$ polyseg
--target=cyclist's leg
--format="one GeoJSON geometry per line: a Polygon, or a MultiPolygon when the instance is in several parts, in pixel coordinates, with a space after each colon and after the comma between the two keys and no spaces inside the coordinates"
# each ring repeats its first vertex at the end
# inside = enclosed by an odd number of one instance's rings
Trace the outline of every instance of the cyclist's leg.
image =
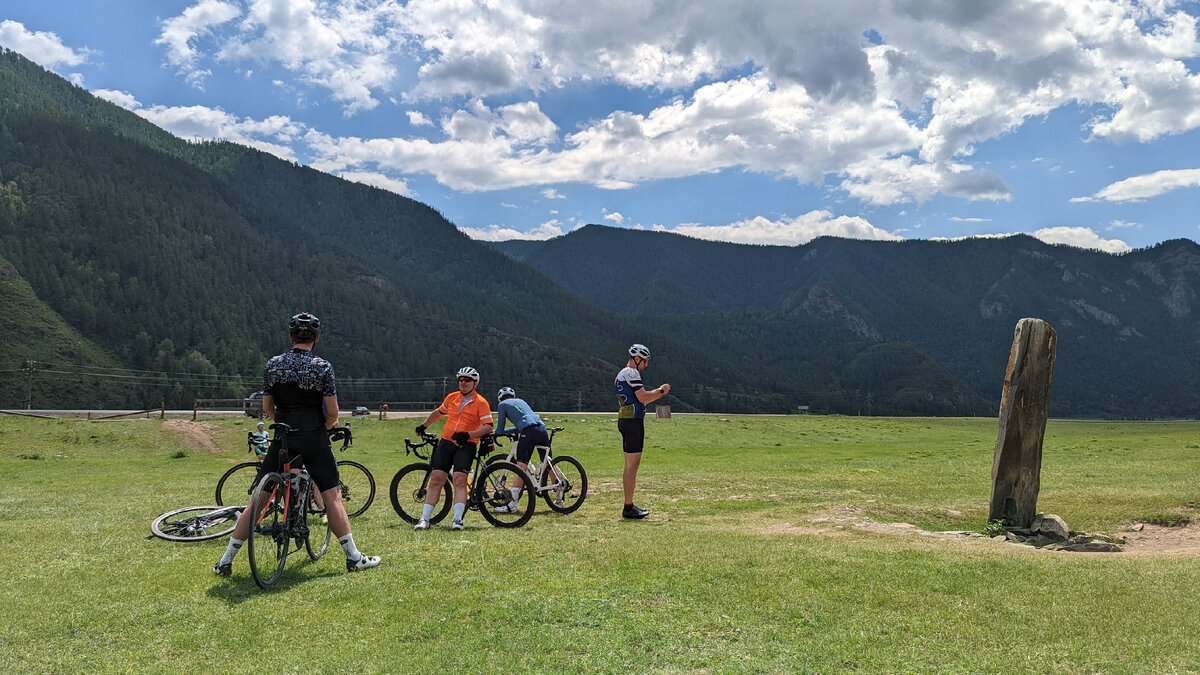
{"type": "Polygon", "coordinates": [[[425,504],[430,507],[436,505],[441,496],[443,488],[449,476],[449,472],[455,466],[454,455],[457,449],[457,445],[442,438],[435,448],[431,456],[430,462],[431,470],[428,489],[425,500],[425,504]]]}
{"type": "Polygon", "coordinates": [[[633,496],[636,486],[636,480],[644,445],[644,421],[639,418],[618,419],[618,428],[622,436],[624,460],[624,465],[622,481],[625,505],[631,505],[633,501],[633,496]]]}
{"type": "MultiPolygon", "coordinates": [[[[533,427],[521,433],[518,440],[515,455],[515,463],[522,468],[523,471],[528,472],[529,462],[536,445],[544,441],[544,432],[540,437],[533,427]]],[[[518,476],[514,476],[512,487],[515,494],[519,494],[519,489],[523,486],[523,482],[522,478],[518,476]]]]}
{"type": "Polygon", "coordinates": [[[475,446],[470,444],[459,446],[455,445],[453,457],[453,465],[455,470],[452,479],[454,491],[453,521],[451,526],[460,529],[468,499],[468,476],[471,470],[476,450],[475,446]]]}
{"type": "MultiPolygon", "coordinates": [[[[231,537],[230,548],[234,548],[235,542],[244,542],[248,537],[250,527],[256,516],[252,515],[248,503],[247,508],[242,511],[231,537]]],[[[258,469],[254,484],[258,483],[265,474],[279,471],[279,443],[273,440],[267,454],[258,469]]]]}
{"type": "Polygon", "coordinates": [[[323,507],[331,530],[345,552],[348,569],[365,569],[377,565],[379,560],[378,556],[367,556],[359,551],[354,541],[348,516],[342,503],[339,474],[335,456],[326,436],[323,432],[318,432],[319,436],[305,440],[312,441],[301,453],[310,476],[322,497],[323,507]],[[363,563],[357,563],[361,558],[367,558],[363,563]]]}

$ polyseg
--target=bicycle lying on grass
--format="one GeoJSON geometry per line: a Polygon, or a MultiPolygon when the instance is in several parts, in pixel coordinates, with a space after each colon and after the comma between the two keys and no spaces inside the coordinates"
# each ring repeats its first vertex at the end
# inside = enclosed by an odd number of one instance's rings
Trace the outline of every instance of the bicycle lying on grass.
{"type": "MultiPolygon", "coordinates": [[[[499,461],[485,465],[482,459],[492,452],[493,438],[489,435],[480,439],[479,451],[475,455],[469,475],[467,509],[479,511],[489,523],[497,527],[512,528],[523,526],[532,515],[535,502],[529,479],[517,465],[504,461],[499,461]],[[511,482],[511,475],[521,475],[525,482],[517,499],[518,509],[514,512],[496,512],[513,501],[509,486],[501,482],[511,482]]],[[[432,468],[428,460],[438,441],[437,436],[425,432],[420,443],[414,443],[405,437],[406,454],[413,454],[422,461],[406,465],[395,474],[390,487],[391,502],[398,515],[407,522],[414,524],[418,521],[427,495],[432,468]]],[[[452,480],[448,479],[443,488],[443,494],[429,521],[431,525],[442,520],[450,510],[453,500],[452,480]]]]}
{"type": "MultiPolygon", "coordinates": [[[[157,537],[173,542],[201,542],[227,536],[238,523],[238,516],[246,506],[199,506],[179,508],[160,515],[150,525],[150,531],[157,537]]],[[[330,538],[329,526],[325,524],[324,508],[317,505],[316,492],[310,488],[310,505],[307,509],[307,514],[316,514],[319,526],[324,528],[324,544],[317,546],[312,543],[311,534],[304,539],[308,554],[315,560],[324,554],[330,538]]],[[[352,440],[348,426],[331,430],[330,440],[342,441],[342,449],[346,449],[352,440]]],[[[280,455],[282,461],[286,455],[287,437],[286,425],[271,424],[271,429],[280,428],[282,433],[280,455]]],[[[297,478],[301,474],[307,479],[308,473],[303,470],[296,470],[297,478]]],[[[278,477],[278,472],[267,475],[278,477]]],[[[257,468],[258,464],[246,463],[257,468]]],[[[250,491],[252,496],[257,492],[250,491]]],[[[299,549],[299,538],[296,543],[299,549]]],[[[239,465],[233,468],[243,468],[239,465]]]]}
{"type": "Polygon", "coordinates": [[[190,506],[165,513],[157,517],[151,524],[151,530],[154,535],[170,541],[189,542],[211,540],[230,534],[236,525],[236,521],[244,506],[190,506]]]}
{"type": "MultiPolygon", "coordinates": [[[[375,478],[364,465],[350,460],[341,460],[337,462],[342,499],[348,516],[352,518],[364,513],[373,502],[376,491],[375,478]]],[[[259,466],[262,460],[260,456],[258,461],[240,463],[232,467],[221,476],[216,487],[216,503],[220,505],[233,504],[244,505],[252,493],[259,466]]],[[[257,451],[249,432],[247,442],[249,452],[257,451]]],[[[349,446],[348,442],[341,447],[343,451],[349,446]]],[[[345,427],[348,431],[350,427],[348,422],[345,427]]]]}
{"type": "MultiPolygon", "coordinates": [[[[580,507],[586,497],[588,484],[586,471],[577,459],[568,455],[553,456],[551,446],[556,433],[563,431],[564,427],[555,427],[548,430],[551,445],[534,446],[535,454],[542,459],[539,465],[532,456],[529,463],[528,479],[522,476],[523,480],[532,479],[531,486],[534,493],[543,497],[547,504],[553,511],[565,514],[572,513],[580,507]]],[[[491,466],[505,463],[516,465],[516,443],[513,442],[507,454],[496,453],[486,459],[485,464],[491,466]]],[[[497,482],[500,488],[511,487],[512,474],[501,473],[497,482]]],[[[498,441],[495,446],[501,447],[498,441]]]]}

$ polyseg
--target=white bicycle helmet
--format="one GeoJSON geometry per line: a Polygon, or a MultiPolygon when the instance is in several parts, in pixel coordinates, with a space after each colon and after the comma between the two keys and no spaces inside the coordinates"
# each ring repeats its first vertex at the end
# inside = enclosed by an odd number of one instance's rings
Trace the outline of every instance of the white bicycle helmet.
{"type": "Polygon", "coordinates": [[[477,382],[479,381],[480,377],[477,370],[469,366],[464,366],[458,370],[457,377],[467,377],[477,382]]]}
{"type": "Polygon", "coordinates": [[[628,353],[630,357],[635,357],[645,359],[650,359],[650,352],[647,347],[639,343],[640,344],[634,344],[629,348],[628,353]]]}
{"type": "Polygon", "coordinates": [[[498,391],[497,398],[498,401],[501,401],[511,397],[515,397],[516,395],[514,389],[506,386],[502,388],[498,391]]]}

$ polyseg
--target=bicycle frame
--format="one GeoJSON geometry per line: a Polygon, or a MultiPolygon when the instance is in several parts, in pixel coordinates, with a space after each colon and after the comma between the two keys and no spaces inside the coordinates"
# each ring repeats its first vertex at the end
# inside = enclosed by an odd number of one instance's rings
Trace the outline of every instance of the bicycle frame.
{"type": "MultiPolygon", "coordinates": [[[[555,434],[564,430],[562,426],[549,429],[550,445],[534,445],[534,453],[541,457],[541,464],[535,466],[531,454],[530,461],[530,469],[525,472],[531,480],[531,486],[536,494],[540,495],[550,489],[559,485],[565,479],[553,463],[552,445],[555,434]],[[542,482],[547,476],[547,468],[554,478],[553,482],[542,482]]],[[[517,464],[516,453],[517,445],[514,439],[509,445],[510,449],[505,457],[505,461],[517,464]]],[[[498,442],[497,447],[502,447],[498,442]]]]}
{"type": "MultiPolygon", "coordinates": [[[[430,461],[438,440],[435,435],[426,433],[422,436],[424,442],[415,444],[405,437],[406,455],[410,453],[428,464],[420,488],[421,496],[427,495],[429,482],[433,470],[430,461]],[[427,446],[431,447],[428,454],[422,454],[419,449],[427,446]]],[[[482,468],[483,459],[481,454],[476,452],[472,462],[472,466],[468,473],[467,495],[466,508],[472,510],[479,510],[481,504],[475,499],[473,477],[479,473],[482,468]]],[[[456,469],[452,467],[448,474],[447,481],[452,481],[456,469]]]]}

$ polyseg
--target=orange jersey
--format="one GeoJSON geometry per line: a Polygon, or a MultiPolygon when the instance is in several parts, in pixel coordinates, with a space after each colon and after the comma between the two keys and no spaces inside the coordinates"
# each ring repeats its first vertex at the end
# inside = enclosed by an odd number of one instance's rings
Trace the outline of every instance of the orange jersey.
{"type": "Polygon", "coordinates": [[[450,441],[454,433],[461,431],[472,432],[484,424],[492,424],[492,415],[489,404],[483,396],[476,391],[464,402],[462,392],[454,391],[447,396],[437,411],[447,416],[442,438],[450,441]]]}

